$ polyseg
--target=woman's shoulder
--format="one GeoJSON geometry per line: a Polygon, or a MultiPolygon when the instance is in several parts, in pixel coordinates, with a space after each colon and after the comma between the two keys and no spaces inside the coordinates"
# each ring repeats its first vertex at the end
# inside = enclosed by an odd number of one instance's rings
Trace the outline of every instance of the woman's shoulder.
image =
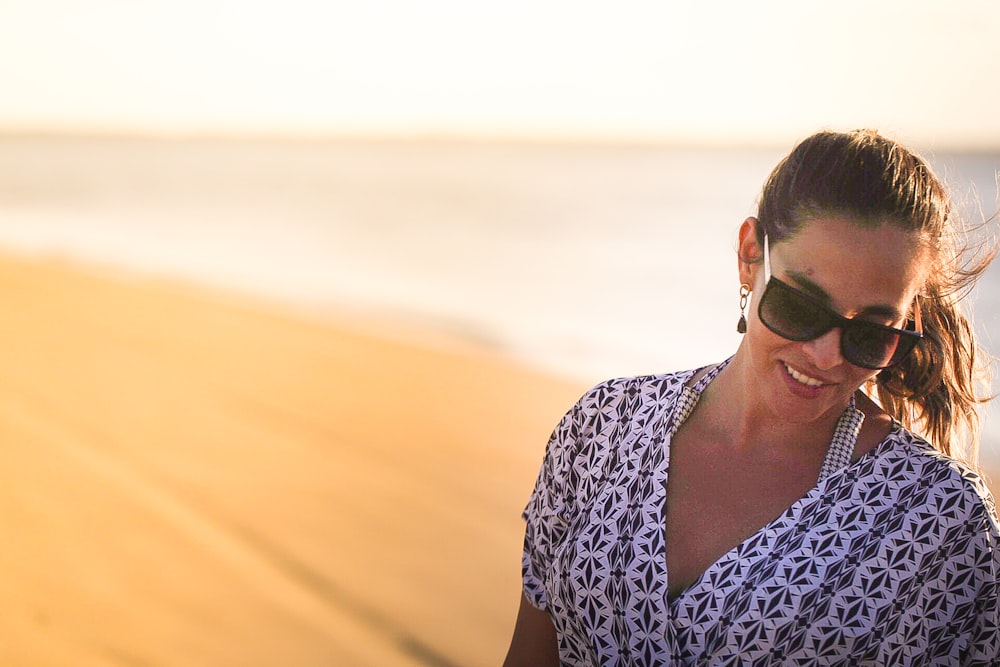
{"type": "Polygon", "coordinates": [[[620,377],[606,380],[590,388],[559,421],[550,438],[547,452],[551,458],[561,461],[561,467],[567,467],[582,457],[600,459],[608,449],[637,440],[628,436],[650,430],[667,417],[686,384],[697,370],[689,370],[677,372],[620,377]]]}
{"type": "Polygon", "coordinates": [[[997,513],[995,501],[982,472],[974,466],[945,454],[935,448],[925,439],[900,425],[896,424],[884,443],[877,449],[880,472],[888,480],[901,483],[907,481],[916,487],[929,490],[928,498],[938,504],[957,510],[959,514],[977,514],[984,512],[988,517],[995,533],[997,532],[997,513]]]}
{"type": "Polygon", "coordinates": [[[625,401],[629,399],[652,400],[660,400],[678,394],[698,369],[675,372],[617,377],[605,380],[589,389],[578,402],[578,404],[602,406],[615,401],[625,401]]]}
{"type": "Polygon", "coordinates": [[[584,432],[592,434],[601,431],[612,422],[621,423],[631,421],[645,413],[655,412],[671,405],[694,371],[680,371],[682,372],[618,377],[603,381],[586,391],[565,415],[557,427],[556,432],[564,432],[575,437],[584,432]]]}
{"type": "Polygon", "coordinates": [[[704,369],[697,368],[675,372],[617,377],[605,380],[587,390],[564,416],[559,428],[585,429],[590,433],[598,432],[611,423],[641,423],[660,415],[674,406],[685,387],[704,369]]]}

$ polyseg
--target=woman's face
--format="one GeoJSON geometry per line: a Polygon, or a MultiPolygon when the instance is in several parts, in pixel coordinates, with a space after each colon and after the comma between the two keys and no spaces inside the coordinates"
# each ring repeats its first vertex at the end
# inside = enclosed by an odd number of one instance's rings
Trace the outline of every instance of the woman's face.
{"type": "MultiPolygon", "coordinates": [[[[770,245],[770,270],[775,277],[824,301],[831,309],[848,318],[860,318],[895,327],[904,326],[916,296],[926,277],[929,253],[915,235],[890,222],[876,227],[864,227],[844,218],[818,218],[806,224],[792,237],[770,245]]],[[[878,372],[844,361],[840,349],[841,330],[836,328],[811,341],[793,342],[772,332],[758,320],[757,303],[764,290],[764,263],[741,264],[741,279],[753,285],[753,296],[747,313],[748,329],[743,343],[748,349],[758,399],[778,417],[799,423],[840,414],[853,392],[878,372]]],[[[744,257],[762,257],[753,233],[754,221],[746,222],[740,234],[740,254],[744,257]]]]}

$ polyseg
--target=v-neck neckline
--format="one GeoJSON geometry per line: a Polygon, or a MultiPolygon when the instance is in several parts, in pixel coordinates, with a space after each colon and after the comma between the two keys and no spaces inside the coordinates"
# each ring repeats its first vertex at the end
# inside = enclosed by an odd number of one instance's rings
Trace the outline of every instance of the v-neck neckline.
{"type": "MultiPolygon", "coordinates": [[[[669,591],[669,570],[664,561],[665,595],[669,607],[673,613],[689,595],[701,587],[714,571],[723,566],[743,551],[746,544],[756,539],[797,510],[798,506],[812,499],[827,479],[850,464],[856,441],[865,416],[856,406],[853,393],[849,403],[839,418],[829,445],[816,483],[804,494],[793,502],[779,514],[725,552],[714,561],[688,586],[671,598],[669,591]]],[[[669,484],[670,450],[674,436],[693,411],[703,391],[734,358],[730,358],[714,366],[694,371],[687,380],[678,398],[669,424],[664,444],[665,452],[664,484],[669,484]],[[696,376],[697,381],[689,385],[696,376]]],[[[666,523],[662,521],[660,527],[662,543],[667,548],[666,523]]],[[[666,516],[667,495],[663,496],[664,506],[662,516],[666,516]]],[[[666,549],[661,556],[666,560],[666,549]]]]}

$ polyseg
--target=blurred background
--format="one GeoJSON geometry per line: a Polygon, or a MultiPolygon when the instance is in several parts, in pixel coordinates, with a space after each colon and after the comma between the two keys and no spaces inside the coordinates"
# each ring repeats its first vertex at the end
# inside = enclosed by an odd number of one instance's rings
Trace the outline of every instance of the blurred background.
{"type": "MultiPolygon", "coordinates": [[[[520,461],[494,497],[507,523],[492,556],[507,565],[502,600],[481,583],[491,572],[430,585],[426,570],[398,579],[397,592],[419,575],[427,585],[400,603],[362,573],[333,567],[346,548],[365,550],[369,538],[302,546],[288,518],[310,506],[316,527],[351,509],[323,497],[324,477],[313,480],[315,494],[266,527],[214,479],[196,492],[180,488],[211,462],[197,453],[225,442],[240,459],[236,431],[219,426],[211,444],[199,443],[182,463],[104,451],[101,466],[144,460],[144,504],[179,503],[174,524],[220,531],[220,516],[204,509],[212,490],[252,534],[267,534],[273,559],[300,563],[283,571],[324,606],[355,620],[305,638],[273,632],[272,654],[259,647],[269,634],[259,616],[217,634],[217,654],[191,621],[154,640],[94,651],[114,622],[72,626],[38,601],[48,582],[39,572],[15,582],[11,569],[0,589],[20,595],[0,619],[21,618],[17,664],[54,664],[38,646],[58,635],[77,664],[168,664],[271,664],[295,645],[295,664],[392,664],[367,648],[343,648],[355,622],[359,645],[386,644],[403,664],[498,664],[516,607],[519,513],[531,485],[547,432],[581,389],[609,376],[678,369],[721,360],[738,345],[735,238],[770,169],[798,140],[819,129],[875,128],[921,151],[951,187],[967,220],[980,222],[1000,210],[1000,65],[993,46],[1000,31],[1000,4],[986,0],[918,0],[722,3],[513,0],[502,3],[463,1],[7,0],[0,5],[0,253],[12,267],[0,289],[7,330],[25,334],[5,348],[10,392],[5,450],[27,441],[15,435],[30,412],[38,439],[59,412],[38,406],[72,402],[115,380],[112,373],[82,389],[69,380],[83,368],[60,360],[43,388],[20,345],[41,339],[36,363],[53,363],[53,350],[78,349],[79,359],[94,357],[73,320],[37,319],[45,303],[55,319],[104,292],[87,287],[67,307],[22,277],[41,267],[73,271],[73,290],[99,274],[130,285],[181,285],[324,325],[377,321],[394,339],[433,340],[437,352],[482,355],[528,374],[491,409],[532,413],[530,441],[510,443],[520,461]],[[563,383],[547,399],[527,398],[543,382],[563,383]],[[43,398],[29,405],[29,385],[43,398]]],[[[413,457],[452,466],[449,507],[465,501],[492,461],[439,455],[432,423],[406,422],[413,457]]],[[[993,267],[973,295],[978,329],[989,351],[1000,355],[1000,267],[993,267]]],[[[107,400],[86,414],[90,425],[134,417],[131,434],[172,428],[148,401],[107,400]]],[[[272,352],[284,390],[309,385],[316,395],[336,395],[340,370],[318,377],[312,360],[289,370],[287,352],[272,352]]],[[[454,386],[453,368],[440,361],[435,392],[455,420],[469,419],[469,385],[454,386]]],[[[165,308],[136,306],[106,314],[93,339],[163,314],[165,308]]],[[[153,324],[132,343],[155,351],[164,374],[177,370],[178,338],[150,343],[163,325],[153,324]]],[[[393,489],[423,478],[405,502],[441,491],[440,481],[421,467],[399,469],[393,489]]],[[[7,520],[38,521],[24,508],[42,493],[29,478],[22,496],[6,495],[7,520]]],[[[1000,466],[1000,419],[994,406],[984,428],[983,462],[1000,466]]],[[[244,493],[266,493],[269,464],[246,469],[244,493]]],[[[476,533],[444,532],[465,545],[434,563],[467,562],[476,533]]],[[[67,431],[78,452],[96,447],[92,432],[78,426],[67,431]]],[[[295,398],[303,419],[321,419],[332,407],[295,398]]],[[[434,546],[392,543],[401,560],[424,557],[434,546]]],[[[330,437],[328,466],[344,475],[336,437],[330,437]]],[[[215,399],[188,392],[191,419],[215,399]]],[[[95,586],[77,599],[107,601],[109,587],[95,586]]],[[[246,382],[271,386],[276,376],[262,370],[246,382]]],[[[264,368],[257,351],[232,364],[264,368]]],[[[122,585],[116,597],[126,610],[134,590],[122,585]]],[[[246,531],[228,543],[234,549],[250,548],[246,531]]],[[[103,546],[93,558],[120,558],[112,546],[103,546]]],[[[153,559],[145,564],[156,572],[175,565],[153,559]]],[[[486,451],[476,438],[464,438],[469,451],[486,451]]],[[[200,314],[191,330],[204,332],[209,319],[200,314]]],[[[203,609],[231,613],[206,597],[203,609]]],[[[483,387],[495,378],[477,366],[483,387]]],[[[122,489],[135,470],[119,470],[122,489]]],[[[369,495],[383,480],[353,491],[369,495]]],[[[374,365],[389,353],[369,350],[374,365]]]]}

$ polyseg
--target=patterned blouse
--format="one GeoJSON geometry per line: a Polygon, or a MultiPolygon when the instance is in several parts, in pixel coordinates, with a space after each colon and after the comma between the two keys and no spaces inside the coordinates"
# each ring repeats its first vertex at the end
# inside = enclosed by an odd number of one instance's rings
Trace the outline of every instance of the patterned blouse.
{"type": "Polygon", "coordinates": [[[610,380],[589,391],[561,420],[549,442],[538,480],[523,516],[527,523],[523,561],[524,591],[530,601],[552,617],[558,636],[562,666],[880,665],[1000,665],[1000,539],[994,503],[982,480],[968,468],[933,450],[929,444],[897,425],[881,444],[852,463],[850,456],[863,416],[851,405],[842,416],[817,485],[775,519],[713,563],[693,585],[675,598],[668,599],[665,547],[665,498],[671,439],[721,365],[692,387],[684,387],[696,372],[610,380]]]}

